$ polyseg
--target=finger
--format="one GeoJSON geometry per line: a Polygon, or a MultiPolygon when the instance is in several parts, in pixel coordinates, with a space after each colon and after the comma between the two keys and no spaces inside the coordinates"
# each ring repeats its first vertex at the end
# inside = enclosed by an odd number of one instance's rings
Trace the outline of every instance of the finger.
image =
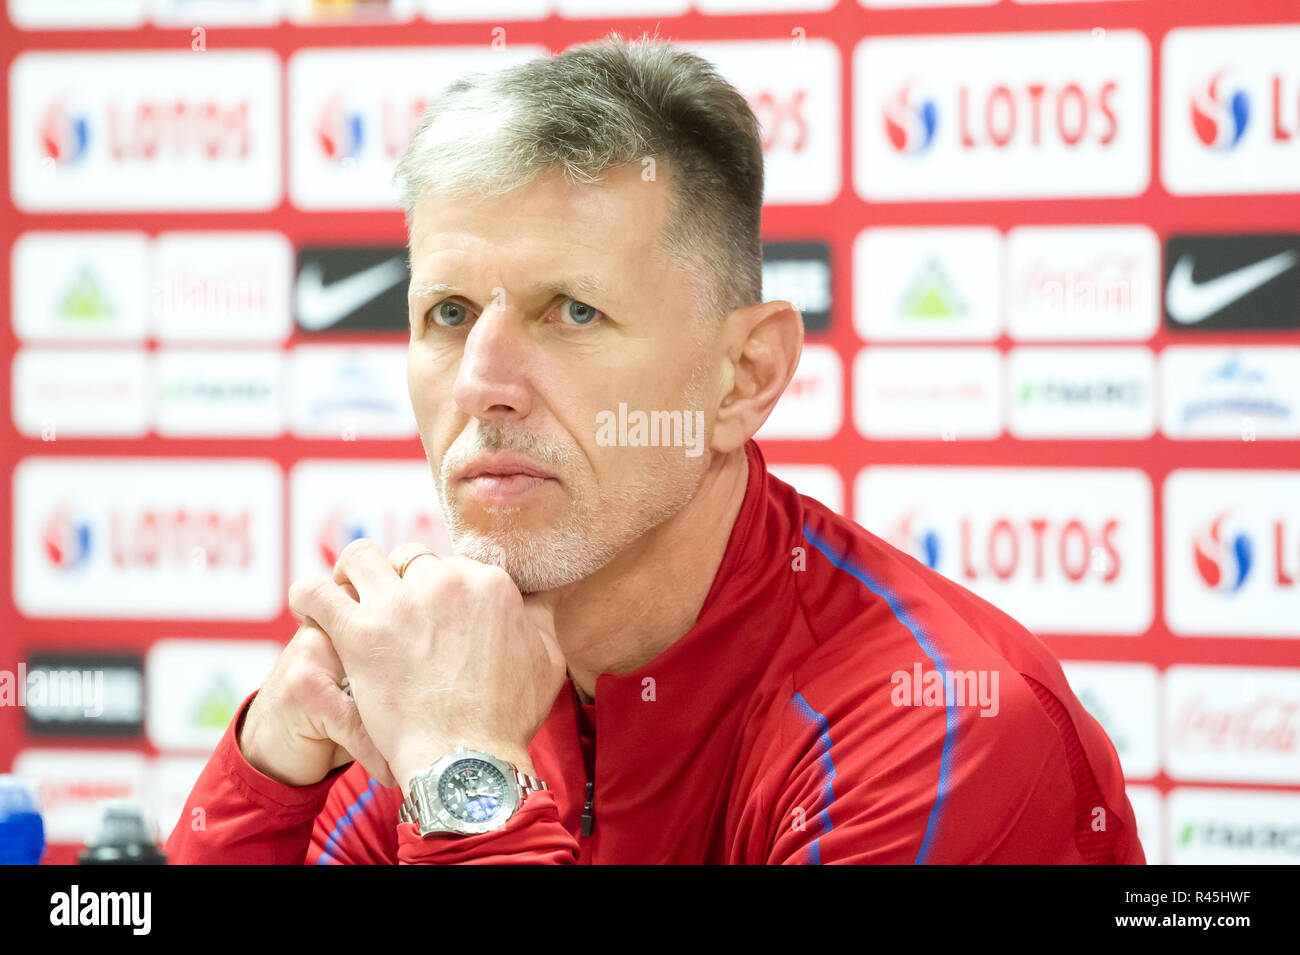
{"type": "Polygon", "coordinates": [[[349,543],[341,552],[334,568],[333,579],[336,584],[350,583],[359,595],[357,600],[365,600],[368,594],[382,600],[397,575],[387,561],[383,552],[373,541],[365,538],[357,538],[349,543]]]}
{"type": "Polygon", "coordinates": [[[546,591],[523,595],[523,602],[526,615],[537,627],[553,635],[555,631],[554,615],[559,601],[558,591],[546,591]]]}
{"type": "Polygon", "coordinates": [[[322,575],[311,575],[294,581],[289,588],[288,600],[291,610],[304,618],[311,618],[316,628],[331,639],[345,632],[346,622],[359,605],[341,587],[322,575]]]}
{"type": "Polygon", "coordinates": [[[436,569],[439,558],[425,545],[418,542],[409,542],[394,549],[388,556],[389,561],[395,573],[404,579],[419,579],[417,573],[421,574],[432,568],[436,569]],[[423,557],[419,560],[414,560],[419,555],[432,556],[433,562],[423,557]],[[403,575],[402,568],[409,560],[410,562],[403,575]]]}
{"type": "Polygon", "coordinates": [[[393,774],[387,762],[374,745],[366,731],[362,728],[352,738],[350,742],[344,745],[347,754],[361,764],[368,774],[383,786],[390,788],[394,788],[400,785],[393,774]]]}

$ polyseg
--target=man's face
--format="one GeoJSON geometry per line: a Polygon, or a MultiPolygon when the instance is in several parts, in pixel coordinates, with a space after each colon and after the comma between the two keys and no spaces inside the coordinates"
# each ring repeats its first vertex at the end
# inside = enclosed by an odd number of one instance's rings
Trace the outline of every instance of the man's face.
{"type": "Polygon", "coordinates": [[[659,250],[667,207],[667,180],[643,181],[640,165],[608,172],[600,184],[570,185],[554,170],[508,195],[490,199],[448,199],[428,194],[416,205],[411,228],[412,265],[408,383],[419,430],[457,553],[505,568],[524,593],[555,588],[592,574],[688,502],[709,462],[708,435],[714,414],[716,332],[695,319],[696,297],[685,273],[659,250]],[[682,446],[636,446],[636,429],[620,430],[620,403],[632,423],[636,412],[680,412],[682,446]]]}

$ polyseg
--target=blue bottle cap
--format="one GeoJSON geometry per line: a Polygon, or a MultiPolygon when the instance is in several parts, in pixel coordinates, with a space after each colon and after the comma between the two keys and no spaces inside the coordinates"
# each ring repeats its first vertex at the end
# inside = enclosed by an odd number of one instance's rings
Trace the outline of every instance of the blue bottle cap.
{"type": "Polygon", "coordinates": [[[35,793],[30,783],[18,776],[0,774],[0,864],[9,865],[38,864],[44,851],[45,841],[44,828],[35,793]]]}

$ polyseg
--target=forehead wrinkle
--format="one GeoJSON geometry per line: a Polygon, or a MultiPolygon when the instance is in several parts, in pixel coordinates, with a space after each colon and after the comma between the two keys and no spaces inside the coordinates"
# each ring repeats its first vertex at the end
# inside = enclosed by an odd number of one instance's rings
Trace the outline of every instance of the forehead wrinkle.
{"type": "MultiPolygon", "coordinates": [[[[570,277],[536,283],[527,288],[526,295],[530,297],[568,295],[579,295],[605,299],[611,295],[609,288],[594,275],[583,274],[570,277]]],[[[412,284],[408,291],[408,299],[412,301],[421,301],[450,292],[459,291],[458,286],[442,282],[423,281],[412,284]]]]}

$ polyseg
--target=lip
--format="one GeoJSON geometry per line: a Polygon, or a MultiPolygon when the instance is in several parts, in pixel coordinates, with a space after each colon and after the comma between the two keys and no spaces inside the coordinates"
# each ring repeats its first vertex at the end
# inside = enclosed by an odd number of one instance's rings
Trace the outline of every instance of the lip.
{"type": "Polygon", "coordinates": [[[464,481],[482,478],[513,478],[522,477],[549,480],[559,480],[555,475],[523,456],[509,452],[498,452],[479,456],[464,466],[456,476],[457,480],[464,481]]]}
{"type": "Polygon", "coordinates": [[[523,456],[508,452],[498,452],[478,457],[461,469],[456,481],[479,506],[487,508],[518,508],[530,504],[538,493],[550,483],[559,484],[559,479],[555,475],[523,456]]]}

